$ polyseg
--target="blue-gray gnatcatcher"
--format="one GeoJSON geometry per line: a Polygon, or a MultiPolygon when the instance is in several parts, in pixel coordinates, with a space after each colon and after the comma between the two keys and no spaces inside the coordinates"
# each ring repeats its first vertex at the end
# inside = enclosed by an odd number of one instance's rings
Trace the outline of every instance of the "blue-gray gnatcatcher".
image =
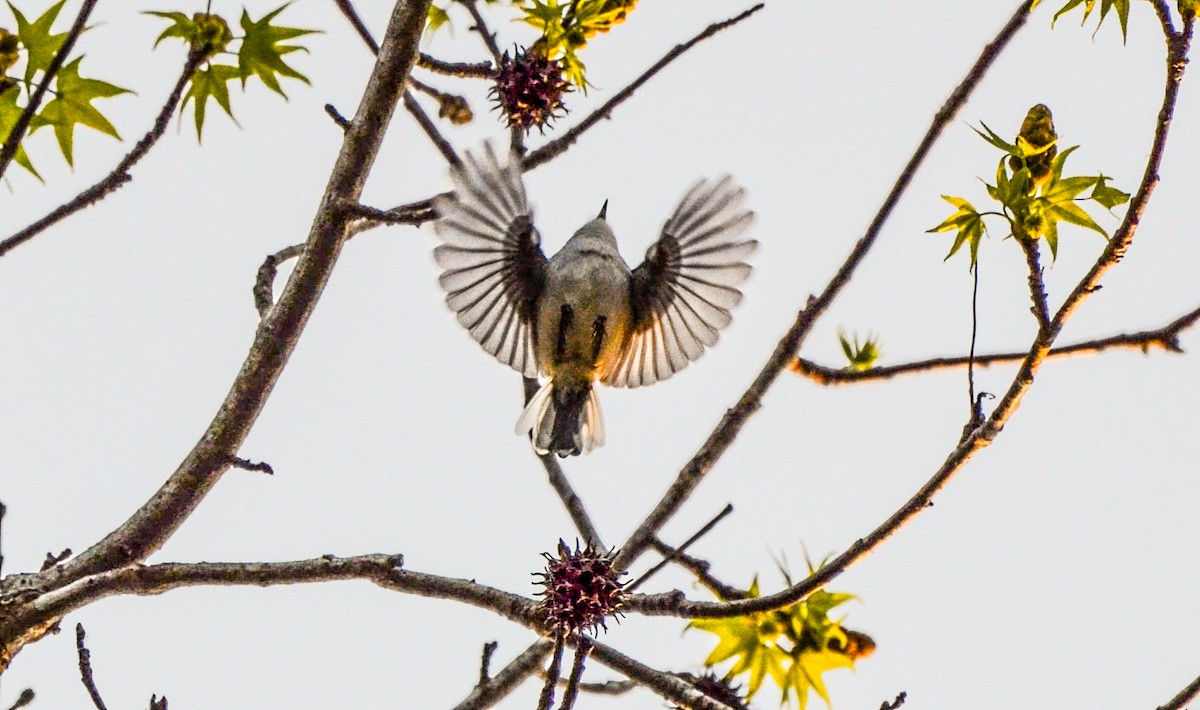
{"type": "Polygon", "coordinates": [[[447,303],[460,322],[487,352],[529,378],[549,378],[527,404],[516,425],[517,434],[532,433],[533,448],[542,455],[552,452],[562,457],[588,452],[604,444],[604,427],[594,385],[596,379],[610,386],[635,387],[664,380],[699,357],[731,320],[730,311],[743,297],[738,287],[752,272],[745,260],[757,248],[757,241],[740,238],[753,221],[753,213],[743,208],[744,191],[728,177],[698,182],[685,195],[639,266],[631,271],[619,253],[616,240],[606,220],[606,205],[549,260],[544,256],[525,193],[519,157],[514,156],[502,167],[489,144],[480,158],[468,153],[463,164],[450,170],[455,192],[437,198],[435,230],[442,244],[434,250],[447,303]]]}

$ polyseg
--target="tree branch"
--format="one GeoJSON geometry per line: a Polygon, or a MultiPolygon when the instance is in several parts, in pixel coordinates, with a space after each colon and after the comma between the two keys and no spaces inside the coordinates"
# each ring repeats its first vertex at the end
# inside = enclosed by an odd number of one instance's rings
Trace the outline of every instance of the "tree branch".
{"type": "Polygon", "coordinates": [[[189,54],[182,71],[172,91],[160,110],[151,128],[107,176],[27,227],[0,242],[0,257],[36,236],[46,229],[78,211],[95,204],[133,179],[129,172],[149,151],[165,132],[189,80],[207,55],[205,51],[192,49],[189,54]]]}
{"type": "Polygon", "coordinates": [[[1156,709],[1158,710],[1183,710],[1188,703],[1200,696],[1200,677],[1198,677],[1184,688],[1175,696],[1165,704],[1156,709]]]}
{"type": "Polygon", "coordinates": [[[1126,216],[1097,263],[1073,290],[1049,327],[1040,330],[1011,385],[986,422],[965,436],[939,469],[914,496],[870,534],[860,539],[805,580],[778,593],[757,598],[723,603],[691,602],[680,592],[649,596],[631,596],[625,610],[693,618],[738,616],[781,608],[801,600],[833,579],[868,554],[915,516],[931,505],[932,498],[977,451],[990,445],[1019,406],[1021,399],[1032,385],[1038,369],[1049,353],[1051,344],[1067,318],[1096,289],[1100,276],[1122,256],[1128,247],[1157,181],[1157,170],[1161,162],[1192,35],[1192,22],[1188,20],[1180,36],[1168,38],[1168,68],[1162,108],[1141,186],[1131,200],[1126,216]]]}
{"type": "Polygon", "coordinates": [[[733,710],[730,707],[704,694],[689,683],[676,675],[655,670],[631,658],[600,642],[592,641],[591,657],[659,695],[669,701],[694,710],[733,710]]]}
{"type": "Polygon", "coordinates": [[[75,628],[76,634],[76,646],[81,680],[97,710],[108,710],[95,684],[90,661],[90,653],[85,644],[86,633],[82,624],[77,623],[75,628]]]}
{"type": "Polygon", "coordinates": [[[133,516],[96,545],[64,565],[44,573],[47,587],[57,588],[96,573],[139,561],[160,547],[186,519],[224,473],[262,409],[312,313],[347,237],[351,216],[341,205],[357,202],[414,60],[429,0],[397,0],[382,47],[357,112],[346,134],[304,249],[278,303],[260,324],[248,355],[223,404],[197,444],[157,493],[133,516]]]}
{"type": "Polygon", "coordinates": [[[485,682],[479,683],[463,701],[456,706],[453,710],[482,710],[492,707],[528,677],[536,672],[545,658],[550,654],[554,646],[553,642],[544,638],[538,640],[506,665],[501,671],[485,682]]]}
{"type": "MultiPolygon", "coordinates": [[[[1132,333],[1124,333],[1052,348],[1047,357],[1051,359],[1073,356],[1096,354],[1109,349],[1137,349],[1145,353],[1155,347],[1174,353],[1184,352],[1179,340],[1179,335],[1200,320],[1199,307],[1160,328],[1132,333]]],[[[822,385],[839,385],[891,379],[897,376],[964,367],[971,361],[968,356],[933,358],[888,366],[875,367],[869,370],[861,371],[828,367],[799,357],[788,364],[790,370],[822,385]]],[[[1014,351],[974,356],[974,364],[979,367],[1022,361],[1028,353],[1014,351]]]]}
{"type": "Polygon", "coordinates": [[[631,96],[634,92],[668,65],[697,44],[738,23],[752,15],[765,6],[760,3],[727,20],[711,24],[694,37],[674,47],[632,82],[616,93],[600,107],[559,136],[533,151],[524,158],[522,165],[525,171],[529,171],[553,159],[567,150],[585,132],[601,120],[609,118],[613,110],[631,96]]]}
{"type": "Polygon", "coordinates": [[[51,84],[72,50],[77,39],[86,28],[86,23],[98,0],[84,0],[75,20],[65,37],[62,44],[44,72],[42,79],[31,95],[28,102],[0,148],[0,176],[4,175],[11,162],[15,157],[18,149],[28,130],[32,120],[51,84]]]}
{"type": "Polygon", "coordinates": [[[687,499],[714,464],[733,442],[744,425],[761,406],[762,397],[796,353],[814,324],[845,286],[876,240],[883,226],[937,139],[981,81],[995,60],[1026,21],[1032,0],[1023,0],[1009,20],[993,40],[986,46],[966,76],[935,115],[925,135],[895,183],[867,230],[819,296],[813,299],[800,313],[752,384],[733,407],[724,416],[697,453],[682,470],[658,504],[625,544],[614,563],[618,568],[626,567],[642,553],[651,540],[687,499]]]}

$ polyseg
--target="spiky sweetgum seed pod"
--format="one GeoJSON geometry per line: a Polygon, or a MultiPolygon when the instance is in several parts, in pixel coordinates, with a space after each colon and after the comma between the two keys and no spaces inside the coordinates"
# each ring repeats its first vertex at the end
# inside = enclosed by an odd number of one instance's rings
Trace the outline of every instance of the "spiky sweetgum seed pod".
{"type": "Polygon", "coordinates": [[[569,82],[563,78],[563,64],[558,60],[552,60],[534,51],[528,51],[518,47],[511,56],[506,51],[496,73],[491,95],[504,115],[510,127],[519,126],[527,131],[536,126],[542,129],[553,119],[566,111],[562,101],[563,95],[572,89],[569,82]]]}
{"type": "Polygon", "coordinates": [[[606,628],[605,618],[616,613],[623,602],[622,583],[618,580],[620,573],[613,569],[611,556],[596,551],[590,545],[581,551],[577,544],[573,550],[560,540],[557,557],[544,553],[547,563],[545,571],[537,574],[543,579],[537,583],[544,587],[539,608],[548,627],[554,631],[570,634],[590,628],[594,635],[599,628],[606,628]]]}
{"type": "MultiPolygon", "coordinates": [[[[748,706],[740,691],[740,686],[734,686],[729,679],[720,677],[711,672],[699,677],[688,673],[678,673],[677,675],[691,684],[698,690],[707,696],[737,710],[748,710],[748,706]]],[[[683,710],[677,706],[674,710],[683,710]]]]}

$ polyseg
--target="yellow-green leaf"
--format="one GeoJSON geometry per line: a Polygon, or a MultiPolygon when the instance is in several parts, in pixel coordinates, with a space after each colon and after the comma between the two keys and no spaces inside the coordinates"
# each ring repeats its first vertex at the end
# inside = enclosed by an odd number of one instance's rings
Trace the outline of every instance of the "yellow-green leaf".
{"type": "Polygon", "coordinates": [[[285,41],[317,32],[313,30],[271,25],[271,21],[291,4],[287,2],[257,21],[252,20],[244,9],[239,23],[245,33],[238,54],[238,67],[243,86],[249,77],[258,76],[267,87],[286,98],[276,76],[283,76],[309,83],[308,78],[283,61],[283,56],[296,51],[308,51],[301,46],[280,44],[285,41]]]}
{"type": "Polygon", "coordinates": [[[29,22],[21,12],[9,1],[9,6],[16,20],[18,29],[17,33],[22,45],[27,49],[27,61],[25,69],[24,80],[28,83],[36,72],[46,70],[65,40],[66,33],[52,34],[51,28],[66,0],[61,0],[51,6],[33,22],[29,22]]]}
{"type": "Polygon", "coordinates": [[[197,133],[198,142],[202,140],[202,131],[205,118],[208,98],[214,98],[224,111],[237,123],[232,113],[228,86],[229,82],[239,78],[240,74],[238,68],[231,65],[213,64],[206,69],[198,71],[192,77],[189,88],[181,103],[181,113],[185,110],[189,101],[194,101],[194,121],[197,133]]]}
{"type": "Polygon", "coordinates": [[[56,96],[43,107],[39,114],[46,124],[52,126],[62,153],[68,164],[73,165],[73,145],[74,129],[76,125],[83,125],[120,140],[119,133],[107,118],[90,103],[97,98],[108,98],[132,92],[104,81],[79,77],[79,67],[82,55],[61,68],[56,77],[56,96]]]}
{"type": "MultiPolygon", "coordinates": [[[[13,84],[0,90],[0,143],[7,140],[15,124],[25,109],[16,103],[21,91],[17,85],[13,84]]],[[[40,180],[41,176],[35,169],[22,145],[18,144],[14,159],[16,163],[24,168],[40,180]]],[[[31,123],[31,127],[36,127],[40,119],[36,115],[31,123]]]]}

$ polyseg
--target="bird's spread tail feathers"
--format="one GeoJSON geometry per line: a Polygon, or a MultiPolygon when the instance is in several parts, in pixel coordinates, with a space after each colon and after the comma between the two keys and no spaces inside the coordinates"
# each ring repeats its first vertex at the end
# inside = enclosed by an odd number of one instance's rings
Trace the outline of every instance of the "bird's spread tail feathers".
{"type": "Polygon", "coordinates": [[[531,434],[534,448],[539,455],[554,453],[561,457],[588,453],[604,444],[605,433],[599,402],[594,388],[589,384],[585,390],[571,391],[556,390],[552,378],[530,399],[515,426],[516,434],[531,434]]]}

